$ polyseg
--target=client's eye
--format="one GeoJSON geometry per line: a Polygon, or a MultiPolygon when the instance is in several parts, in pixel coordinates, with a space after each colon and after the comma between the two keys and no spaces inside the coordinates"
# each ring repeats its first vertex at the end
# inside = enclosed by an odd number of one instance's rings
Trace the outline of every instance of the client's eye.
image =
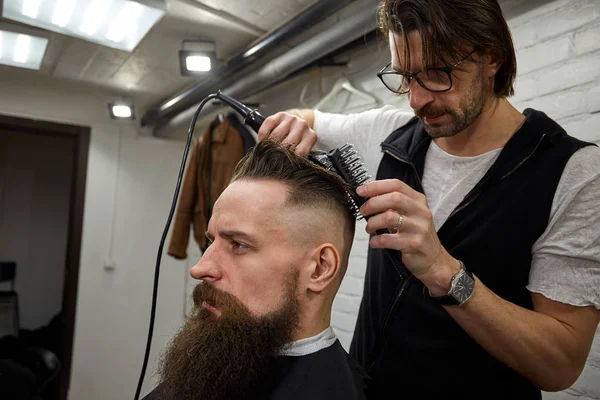
{"type": "Polygon", "coordinates": [[[236,241],[232,241],[232,246],[234,250],[244,250],[248,249],[248,246],[242,243],[236,241]]]}

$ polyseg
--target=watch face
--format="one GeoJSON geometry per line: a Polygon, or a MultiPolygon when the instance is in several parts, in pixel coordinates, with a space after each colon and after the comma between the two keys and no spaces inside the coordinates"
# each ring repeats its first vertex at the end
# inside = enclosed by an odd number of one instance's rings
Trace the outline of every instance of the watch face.
{"type": "Polygon", "coordinates": [[[474,286],[475,282],[468,274],[462,271],[455,281],[451,291],[452,296],[461,304],[468,300],[471,296],[474,290],[474,286]]]}

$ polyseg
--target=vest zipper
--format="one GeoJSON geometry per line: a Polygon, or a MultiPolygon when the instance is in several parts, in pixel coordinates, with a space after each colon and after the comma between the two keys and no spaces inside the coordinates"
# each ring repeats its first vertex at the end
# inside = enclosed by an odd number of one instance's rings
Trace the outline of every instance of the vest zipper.
{"type": "Polygon", "coordinates": [[[386,145],[382,145],[382,148],[384,153],[389,155],[398,161],[410,165],[413,170],[415,178],[416,177],[421,193],[425,193],[422,185],[421,179],[418,174],[417,170],[413,162],[395,153],[394,149],[393,148],[386,145]]]}
{"type": "MultiPolygon", "coordinates": [[[[469,200],[460,205],[448,216],[447,220],[448,220],[457,213],[472,204],[481,192],[481,188],[483,184],[477,186],[477,190],[469,193],[465,199],[469,197],[469,200]]],[[[537,150],[546,136],[544,133],[533,150],[523,159],[511,170],[500,178],[497,182],[500,182],[506,178],[511,175],[527,161],[537,150]]]]}
{"type": "Polygon", "coordinates": [[[526,157],[516,166],[510,171],[501,178],[500,181],[504,179],[513,173],[527,161],[536,151],[539,147],[546,136],[546,134],[543,134],[542,136],[531,153],[526,157]]]}
{"type": "Polygon", "coordinates": [[[400,287],[395,295],[395,297],[391,307],[388,310],[384,317],[382,328],[382,333],[385,333],[389,320],[394,310],[402,297],[408,286],[408,283],[412,280],[413,276],[407,278],[409,279],[405,279],[400,286],[400,287]]]}
{"type": "MultiPolygon", "coordinates": [[[[381,350],[384,349],[387,343],[387,335],[386,333],[389,321],[390,318],[400,301],[407,288],[409,283],[413,278],[412,274],[411,276],[403,280],[396,293],[395,294],[393,302],[385,314],[383,321],[381,335],[381,340],[383,341],[380,346],[381,350]]],[[[381,356],[377,359],[373,360],[367,369],[368,374],[372,368],[381,356]]],[[[378,351],[373,353],[380,353],[378,351]]]]}

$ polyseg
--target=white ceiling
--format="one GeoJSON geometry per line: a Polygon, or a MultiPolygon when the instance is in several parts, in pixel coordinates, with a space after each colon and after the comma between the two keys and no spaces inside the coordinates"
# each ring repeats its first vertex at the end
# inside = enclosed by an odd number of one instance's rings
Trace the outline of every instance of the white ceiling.
{"type": "MultiPolygon", "coordinates": [[[[183,39],[208,38],[215,40],[218,56],[223,59],[234,56],[263,34],[278,27],[318,0],[277,0],[277,7],[273,7],[273,0],[167,0],[167,13],[148,34],[133,52],[125,52],[53,32],[44,31],[44,35],[49,37],[49,44],[40,70],[29,73],[95,85],[135,99],[140,108],[154,104],[199,81],[197,77],[181,77],[178,55],[183,39]]],[[[0,74],[11,74],[16,68],[1,66],[0,74]]],[[[0,18],[2,23],[21,25],[12,21],[0,18]]],[[[34,32],[40,29],[32,28],[34,32]]]]}
{"type": "MultiPolygon", "coordinates": [[[[44,31],[44,35],[49,37],[49,45],[40,71],[29,71],[30,74],[44,75],[51,79],[64,79],[102,88],[134,99],[139,110],[153,105],[198,82],[199,78],[180,76],[178,53],[183,39],[210,38],[216,41],[218,56],[224,60],[237,54],[258,38],[288,21],[319,0],[219,0],[167,0],[167,13],[131,53],[113,49],[53,32],[44,31]]],[[[526,0],[500,0],[505,12],[521,7],[526,0]]],[[[0,66],[0,74],[22,76],[20,72],[16,73],[14,67],[0,66]]],[[[8,20],[0,18],[0,23],[19,24],[8,20]]],[[[528,0],[528,2],[540,2],[544,0],[528,0]]],[[[378,2],[373,0],[373,7],[378,2]]]]}

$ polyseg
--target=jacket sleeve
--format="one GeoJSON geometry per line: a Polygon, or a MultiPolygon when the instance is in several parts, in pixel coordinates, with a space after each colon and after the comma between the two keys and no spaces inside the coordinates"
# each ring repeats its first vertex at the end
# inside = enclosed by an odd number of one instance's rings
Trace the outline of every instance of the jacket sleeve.
{"type": "Polygon", "coordinates": [[[197,195],[197,188],[196,186],[199,160],[202,143],[199,141],[194,148],[186,171],[175,216],[175,220],[170,243],[168,250],[168,254],[178,259],[183,259],[187,258],[187,248],[189,240],[190,228],[193,218],[197,195]]]}

